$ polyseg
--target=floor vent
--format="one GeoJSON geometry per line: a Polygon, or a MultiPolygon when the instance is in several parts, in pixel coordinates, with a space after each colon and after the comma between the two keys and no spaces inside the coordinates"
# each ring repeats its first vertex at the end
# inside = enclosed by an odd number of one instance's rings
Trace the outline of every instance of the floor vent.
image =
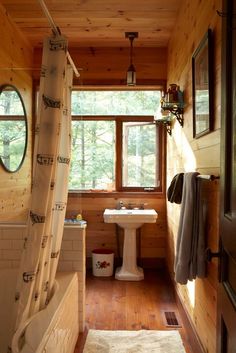
{"type": "Polygon", "coordinates": [[[181,326],[176,316],[176,313],[172,311],[173,312],[170,312],[164,311],[165,325],[169,327],[181,327],[181,326]]]}

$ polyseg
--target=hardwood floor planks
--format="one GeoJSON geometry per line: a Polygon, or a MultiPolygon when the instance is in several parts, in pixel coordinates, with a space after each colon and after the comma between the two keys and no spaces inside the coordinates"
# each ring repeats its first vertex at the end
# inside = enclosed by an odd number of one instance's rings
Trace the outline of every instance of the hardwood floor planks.
{"type": "MultiPolygon", "coordinates": [[[[77,344],[74,353],[82,353],[88,329],[117,330],[138,330],[142,329],[153,330],[161,330],[172,329],[165,326],[164,311],[175,311],[178,318],[180,317],[175,301],[174,293],[172,285],[164,270],[157,271],[145,270],[145,280],[136,282],[115,280],[114,277],[103,278],[101,277],[95,277],[90,274],[87,275],[86,292],[86,329],[84,333],[79,335],[77,344]]],[[[182,326],[179,330],[183,340],[186,349],[186,353],[193,353],[189,345],[185,330],[182,326]]]]}

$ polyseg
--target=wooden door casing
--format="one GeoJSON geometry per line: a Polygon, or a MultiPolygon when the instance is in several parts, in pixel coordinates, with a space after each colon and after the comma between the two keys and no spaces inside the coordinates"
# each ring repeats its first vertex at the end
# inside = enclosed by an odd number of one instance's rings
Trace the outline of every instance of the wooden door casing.
{"type": "Polygon", "coordinates": [[[218,332],[217,353],[236,353],[236,67],[235,63],[236,47],[236,33],[235,29],[236,23],[236,0],[223,0],[222,19],[222,120],[221,159],[221,184],[220,239],[221,255],[220,264],[220,280],[218,294],[218,332]]]}

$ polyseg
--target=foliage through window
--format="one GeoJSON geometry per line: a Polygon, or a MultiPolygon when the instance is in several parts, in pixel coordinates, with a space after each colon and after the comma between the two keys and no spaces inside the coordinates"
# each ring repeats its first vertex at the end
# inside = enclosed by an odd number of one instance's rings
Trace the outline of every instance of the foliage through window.
{"type": "Polygon", "coordinates": [[[70,190],[116,191],[155,190],[160,189],[161,170],[160,163],[160,148],[162,148],[162,138],[158,127],[153,122],[153,117],[160,100],[160,91],[72,91],[72,153],[69,186],[70,190]]]}
{"type": "Polygon", "coordinates": [[[157,172],[156,163],[156,157],[158,152],[156,148],[157,135],[156,134],[156,125],[145,122],[123,122],[123,151],[122,155],[123,163],[123,187],[157,187],[156,170],[157,172]]]}
{"type": "Polygon", "coordinates": [[[85,190],[92,189],[106,189],[109,187],[113,188],[115,178],[115,125],[113,121],[87,121],[83,120],[75,121],[72,121],[72,152],[70,176],[70,189],[77,189],[85,190]]]}
{"type": "Polygon", "coordinates": [[[143,91],[139,90],[135,91],[95,91],[92,90],[88,91],[72,91],[72,115],[93,116],[100,115],[110,116],[108,115],[139,116],[137,115],[146,116],[153,116],[156,111],[157,107],[160,103],[160,91],[143,91]]]}
{"type": "Polygon", "coordinates": [[[8,171],[16,171],[19,167],[22,161],[26,145],[26,128],[27,130],[26,123],[25,113],[23,107],[22,102],[17,91],[11,86],[5,85],[0,93],[0,157],[3,164],[8,171]]]}

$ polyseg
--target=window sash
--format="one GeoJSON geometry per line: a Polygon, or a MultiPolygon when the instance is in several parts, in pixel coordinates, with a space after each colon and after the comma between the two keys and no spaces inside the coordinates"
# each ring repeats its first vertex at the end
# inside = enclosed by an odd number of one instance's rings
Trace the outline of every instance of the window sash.
{"type": "MultiPolygon", "coordinates": [[[[154,131],[155,135],[155,140],[154,151],[153,156],[154,154],[154,167],[149,171],[154,173],[155,178],[154,183],[156,185],[150,185],[142,186],[128,185],[129,180],[131,176],[130,177],[131,169],[130,160],[131,156],[129,153],[129,145],[131,141],[129,135],[133,129],[133,128],[149,126],[150,127],[156,127],[156,125],[152,123],[148,122],[123,122],[122,127],[122,161],[123,159],[122,168],[122,188],[128,188],[126,187],[137,188],[147,189],[149,190],[155,188],[159,186],[159,169],[158,156],[159,152],[158,147],[158,141],[159,137],[157,127],[154,131]]],[[[142,148],[142,142],[135,146],[135,150],[142,148]]],[[[140,173],[145,172],[145,168],[140,168],[140,173]]],[[[138,155],[138,159],[142,158],[140,152],[138,155]]],[[[138,167],[136,164],[135,168],[137,172],[138,167]]],[[[139,177],[141,178],[141,174],[139,177]]]]}
{"type": "MultiPolygon", "coordinates": [[[[112,116],[76,116],[72,116],[72,120],[82,120],[86,121],[97,120],[112,120],[116,122],[116,135],[115,150],[116,154],[115,167],[115,192],[140,192],[151,191],[160,192],[163,190],[164,154],[165,147],[164,142],[164,137],[163,130],[160,126],[156,125],[157,133],[156,143],[157,143],[156,149],[157,153],[156,160],[156,165],[157,169],[156,171],[157,183],[157,187],[132,187],[122,186],[122,157],[123,139],[122,122],[133,122],[138,124],[144,122],[151,124],[154,124],[153,120],[153,116],[112,116]]],[[[71,192],[75,191],[79,191],[84,193],[92,191],[90,190],[79,190],[70,190],[71,192]]],[[[93,190],[99,192],[99,188],[98,190],[93,190]]]]}

